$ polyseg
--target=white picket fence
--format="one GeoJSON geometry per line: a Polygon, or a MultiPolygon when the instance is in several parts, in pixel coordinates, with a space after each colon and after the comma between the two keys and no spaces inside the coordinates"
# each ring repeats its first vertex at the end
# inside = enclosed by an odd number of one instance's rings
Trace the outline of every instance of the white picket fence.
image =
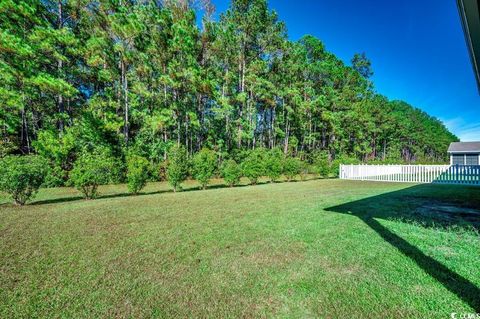
{"type": "Polygon", "coordinates": [[[476,185],[480,185],[480,165],[340,165],[340,170],[339,174],[341,179],[373,181],[398,182],[425,183],[459,184],[476,185]]]}

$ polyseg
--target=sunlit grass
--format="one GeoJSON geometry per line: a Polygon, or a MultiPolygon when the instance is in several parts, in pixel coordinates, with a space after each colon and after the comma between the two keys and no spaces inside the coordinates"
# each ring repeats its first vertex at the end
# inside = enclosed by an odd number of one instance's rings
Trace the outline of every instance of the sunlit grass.
{"type": "Polygon", "coordinates": [[[208,191],[198,191],[196,182],[186,183],[184,192],[172,193],[166,183],[150,183],[141,196],[127,196],[125,185],[102,186],[100,199],[92,201],[81,200],[77,191],[69,188],[43,189],[31,205],[16,207],[8,203],[0,204],[0,317],[166,317],[346,317],[350,318],[393,317],[448,317],[451,312],[475,312],[474,305],[465,298],[473,291],[458,293],[449,289],[399,248],[389,243],[361,219],[366,214],[430,258],[441,264],[476,287],[480,287],[480,240],[474,226],[453,220],[449,223],[431,223],[435,216],[416,215],[417,209],[432,201],[480,209],[480,188],[437,185],[418,187],[411,184],[400,184],[331,180],[313,180],[304,182],[278,183],[232,188],[220,188],[221,181],[217,180],[208,191]]]}

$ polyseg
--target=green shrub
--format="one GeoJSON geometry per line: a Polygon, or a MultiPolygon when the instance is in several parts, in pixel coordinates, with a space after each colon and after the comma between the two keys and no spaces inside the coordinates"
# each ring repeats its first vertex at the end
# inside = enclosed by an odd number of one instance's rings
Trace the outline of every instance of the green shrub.
{"type": "Polygon", "coordinates": [[[284,160],[283,171],[288,181],[290,181],[296,177],[300,172],[301,168],[301,163],[299,159],[291,157],[289,157],[284,160]]]}
{"type": "Polygon", "coordinates": [[[141,156],[135,155],[130,155],[127,160],[127,183],[129,192],[134,194],[138,194],[145,186],[147,182],[148,178],[150,164],[147,159],[141,156]]]}
{"type": "Polygon", "coordinates": [[[37,140],[33,141],[33,145],[38,154],[59,166],[66,166],[70,156],[74,150],[76,143],[75,137],[72,133],[71,130],[67,130],[64,134],[60,136],[57,130],[42,130],[37,133],[38,135],[37,140]]]}
{"type": "Polygon", "coordinates": [[[106,184],[111,181],[113,176],[112,172],[116,172],[115,167],[116,165],[114,160],[106,151],[94,151],[93,153],[83,152],[75,162],[72,170],[70,174],[70,179],[74,186],[83,194],[86,199],[92,199],[96,198],[98,194],[97,191],[99,185],[106,184]]]}
{"type": "Polygon", "coordinates": [[[152,171],[152,175],[154,176],[156,181],[166,181],[168,180],[167,175],[168,160],[164,160],[159,163],[154,165],[151,167],[152,171]]]}
{"type": "Polygon", "coordinates": [[[330,175],[331,171],[331,164],[330,164],[328,152],[324,151],[320,151],[313,154],[313,169],[316,174],[317,174],[321,177],[327,177],[330,175]]]}
{"type": "Polygon", "coordinates": [[[50,170],[49,168],[47,174],[45,177],[44,184],[43,182],[42,187],[60,187],[65,185],[65,180],[67,179],[68,173],[59,166],[54,165],[50,165],[50,170]]]}
{"type": "Polygon", "coordinates": [[[64,186],[66,181],[68,180],[68,175],[67,171],[71,169],[71,161],[74,153],[76,140],[70,129],[66,130],[62,135],[59,135],[58,130],[42,130],[37,133],[37,140],[33,141],[32,144],[38,154],[48,160],[51,168],[48,175],[46,177],[43,186],[48,187],[55,187],[64,186]]]}
{"type": "Polygon", "coordinates": [[[173,146],[170,150],[168,154],[167,175],[167,179],[170,184],[173,188],[175,193],[179,189],[181,189],[181,183],[185,181],[188,176],[188,170],[189,166],[188,159],[188,155],[186,149],[182,146],[173,146]]]}
{"type": "Polygon", "coordinates": [[[257,184],[258,180],[261,176],[265,175],[265,155],[263,149],[258,149],[251,151],[248,155],[244,160],[242,164],[243,175],[248,178],[253,185],[257,184]]]}
{"type": "Polygon", "coordinates": [[[282,164],[283,158],[283,154],[281,150],[276,148],[269,151],[266,156],[265,163],[265,172],[268,177],[269,177],[271,182],[277,181],[280,177],[282,173],[283,169],[282,164]]]}
{"type": "Polygon", "coordinates": [[[199,181],[203,189],[205,189],[210,180],[213,176],[215,172],[216,168],[216,164],[217,160],[215,152],[205,148],[204,148],[194,156],[193,161],[193,174],[195,179],[199,181]]]}
{"type": "Polygon", "coordinates": [[[299,175],[301,180],[304,181],[305,181],[308,175],[311,171],[311,167],[310,166],[307,162],[303,161],[299,161],[299,175]]]}
{"type": "Polygon", "coordinates": [[[39,156],[15,156],[9,155],[0,160],[0,190],[10,195],[16,205],[24,205],[29,199],[33,198],[36,193],[42,184],[48,172],[48,164],[46,160],[39,156]]]}
{"type": "Polygon", "coordinates": [[[222,175],[226,184],[232,187],[236,185],[240,182],[240,178],[242,177],[242,171],[240,165],[238,165],[236,161],[232,159],[230,159],[223,163],[222,168],[222,175]]]}
{"type": "Polygon", "coordinates": [[[0,139],[0,159],[4,157],[13,152],[16,148],[15,143],[12,142],[12,141],[0,139]]]}

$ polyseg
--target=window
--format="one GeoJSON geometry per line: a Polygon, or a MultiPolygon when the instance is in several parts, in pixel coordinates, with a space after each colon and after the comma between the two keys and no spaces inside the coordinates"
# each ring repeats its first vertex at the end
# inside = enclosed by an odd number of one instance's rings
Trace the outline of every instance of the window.
{"type": "Polygon", "coordinates": [[[464,165],[464,154],[459,154],[461,155],[452,155],[452,164],[455,165],[464,165]]]}
{"type": "Polygon", "coordinates": [[[465,164],[468,165],[479,165],[479,155],[477,154],[467,154],[465,164]]]}

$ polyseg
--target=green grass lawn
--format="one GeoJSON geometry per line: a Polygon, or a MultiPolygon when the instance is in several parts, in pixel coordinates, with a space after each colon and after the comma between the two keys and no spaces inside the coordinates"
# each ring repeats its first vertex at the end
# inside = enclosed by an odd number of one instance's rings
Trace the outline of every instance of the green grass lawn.
{"type": "Polygon", "coordinates": [[[480,312],[480,187],[429,185],[332,180],[312,180],[304,182],[280,183],[234,188],[215,188],[204,191],[192,191],[198,186],[191,182],[182,193],[168,192],[169,187],[163,183],[150,184],[140,196],[127,196],[125,185],[101,187],[102,198],[92,201],[79,200],[79,193],[70,188],[42,189],[35,201],[26,207],[16,207],[4,201],[0,205],[0,318],[29,317],[133,317],[239,317],[414,318],[449,318],[450,313],[480,312]]]}

